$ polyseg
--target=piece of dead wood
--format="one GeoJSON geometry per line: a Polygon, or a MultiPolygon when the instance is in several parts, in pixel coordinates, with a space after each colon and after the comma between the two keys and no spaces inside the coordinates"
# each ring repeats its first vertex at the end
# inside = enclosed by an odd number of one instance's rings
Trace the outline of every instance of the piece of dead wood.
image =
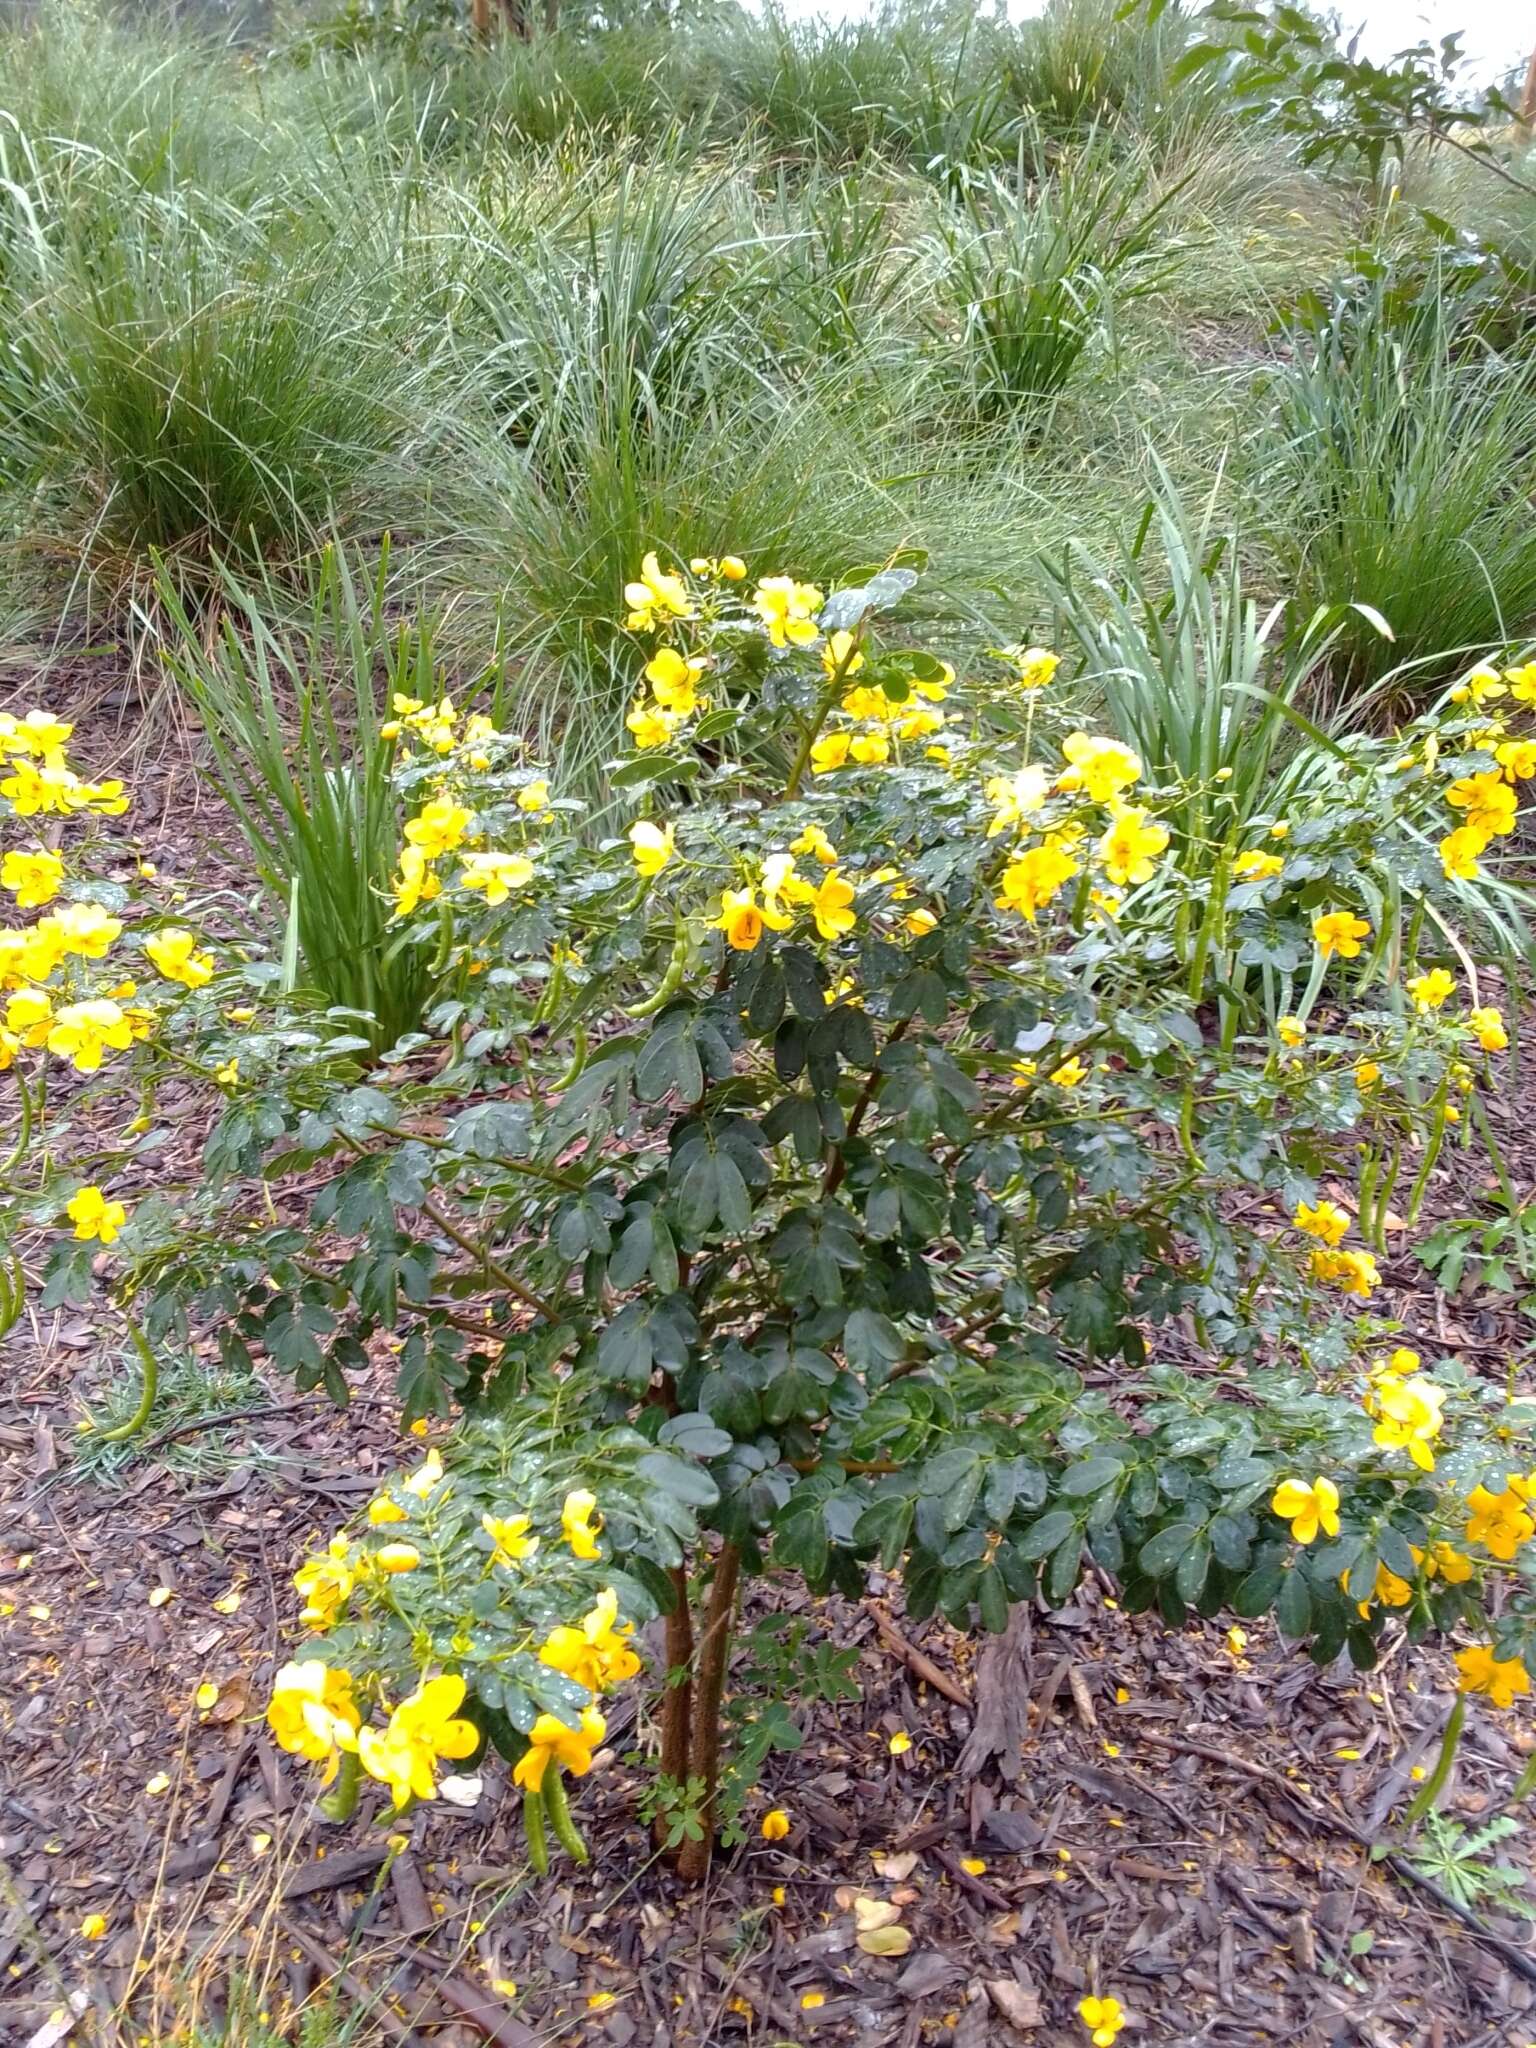
{"type": "Polygon", "coordinates": [[[1012,1608],[1004,1633],[988,1637],[977,1665],[974,1721],[958,1759],[959,1774],[966,1779],[978,1776],[995,1757],[1000,1775],[1008,1782],[1016,1781],[1023,1769],[1023,1746],[1028,1727],[1028,1702],[1032,1685],[1029,1608],[1022,1601],[1012,1608]]]}
{"type": "Polygon", "coordinates": [[[874,1620],[879,1633],[886,1646],[904,1661],[913,1674],[953,1703],[968,1710],[972,1708],[972,1698],[956,1678],[945,1672],[920,1650],[903,1636],[879,1604],[871,1598],[862,1603],[874,1620]]]}
{"type": "Polygon", "coordinates": [[[414,1856],[408,1851],[397,1856],[389,1869],[401,1930],[413,1938],[432,1934],[437,1923],[414,1856]]]}
{"type": "Polygon", "coordinates": [[[340,1965],[307,1930],[288,1916],[279,1914],[276,1921],[292,1942],[306,1954],[320,1973],[322,1982],[333,1982],[352,2000],[379,2030],[404,2048],[420,2048],[421,2038],[385,2004],[382,1994],[373,1990],[350,1970],[340,1965]]]}
{"type": "Polygon", "coordinates": [[[353,1884],[372,1875],[392,1853],[387,1844],[381,1843],[312,1860],[301,1866],[288,1877],[281,1896],[286,1900],[353,1884]]]}
{"type": "Polygon", "coordinates": [[[216,1838],[221,1830],[237,1783],[255,1749],[255,1736],[247,1736],[239,1745],[215,1786],[203,1824],[210,1838],[216,1838]]]}
{"type": "Polygon", "coordinates": [[[437,1975],[436,1991],[438,1998],[497,2048],[536,2048],[539,2037],[514,2017],[493,1994],[449,1970],[440,1960],[426,1951],[420,1951],[417,1958],[437,1975]]]}
{"type": "Polygon", "coordinates": [[[1098,1721],[1092,1697],[1085,1678],[1076,1662],[1068,1664],[1067,1680],[1079,1722],[1087,1732],[1097,1731],[1098,1721]]]}
{"type": "Polygon", "coordinates": [[[733,1996],[741,1996],[757,2011],[771,2020],[786,2036],[793,2038],[804,2023],[803,2015],[772,1995],[759,1983],[746,1973],[733,1969],[718,1958],[704,1951],[702,1958],[705,1970],[721,1988],[733,1996]]]}
{"type": "Polygon", "coordinates": [[[1181,1754],[1188,1754],[1231,1769],[1282,1794],[1292,1807],[1308,1821],[1354,1842],[1410,1886],[1421,1891],[1458,1920],[1484,1945],[1491,1948],[1523,1979],[1536,1985],[1536,1957],[1486,1926],[1475,1914],[1395,1851],[1381,1855],[1381,1846],[1345,1817],[1315,1803],[1272,1768],[1209,1745],[1144,1729],[1140,1739],[1181,1754]]]}
{"type": "Polygon", "coordinates": [[[957,1885],[993,1909],[1007,1911],[1015,1909],[1016,1901],[983,1878],[965,1869],[961,1860],[949,1849],[936,1845],[930,1853],[950,1875],[957,1885]]]}
{"type": "Polygon", "coordinates": [[[1038,1993],[1010,1978],[984,1981],[984,1989],[993,2007],[1011,2028],[1022,2034],[1042,2026],[1044,2017],[1038,1993]]]}

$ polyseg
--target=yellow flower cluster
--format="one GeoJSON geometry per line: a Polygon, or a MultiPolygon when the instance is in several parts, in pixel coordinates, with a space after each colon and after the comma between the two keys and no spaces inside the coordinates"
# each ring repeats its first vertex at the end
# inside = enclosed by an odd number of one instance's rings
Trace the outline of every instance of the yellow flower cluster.
{"type": "MultiPolygon", "coordinates": [[[[94,902],[68,900],[26,925],[0,928],[0,994],[6,998],[0,1022],[0,1071],[11,1067],[22,1052],[44,1049],[86,1074],[97,1072],[107,1057],[150,1035],[158,1019],[155,1009],[138,1000],[138,985],[115,968],[94,974],[124,932],[123,921],[94,902]]],[[[118,814],[128,807],[121,783],[84,783],[69,766],[63,748],[73,728],[44,711],[34,710],[20,718],[0,713],[0,762],[13,771],[0,785],[0,793],[16,816],[89,810],[118,814]]],[[[8,849],[0,861],[0,887],[13,896],[18,910],[39,910],[57,900],[65,882],[65,862],[55,850],[39,846],[8,849]]],[[[143,953],[161,978],[195,990],[211,980],[217,964],[188,930],[167,926],[143,940],[143,953]]]]}
{"type": "MultiPolygon", "coordinates": [[[[459,1715],[468,1689],[460,1674],[423,1675],[415,1691],[388,1711],[383,1727],[366,1726],[355,1699],[355,1678],[316,1659],[285,1665],[276,1676],[267,1719],[280,1746],[323,1766],[328,1782],[343,1755],[354,1755],[361,1769],[389,1787],[397,1806],[436,1795],[438,1763],[469,1756],[479,1744],[477,1728],[459,1715]]],[[[296,1573],[294,1583],[304,1602],[300,1618],[313,1629],[325,1632],[343,1618],[356,1591],[420,1569],[423,1553],[416,1543],[392,1538],[371,1551],[338,1533],[296,1573]]],[[[553,1626],[538,1651],[539,1660],[596,1696],[639,1673],[640,1661],[632,1646],[632,1625],[619,1621],[617,1592],[608,1586],[578,1623],[553,1626]]],[[[537,1789],[551,1761],[580,1775],[607,1731],[596,1705],[586,1708],[574,1730],[547,1714],[539,1716],[516,1774],[519,1784],[537,1789]]],[[[433,1448],[418,1467],[368,1504],[367,1521],[374,1530],[391,1530],[422,1515],[422,1542],[431,1534],[433,1509],[446,1503],[454,1490],[439,1452],[433,1448]]],[[[480,1519],[488,1544],[485,1573],[521,1572],[539,1552],[541,1541],[526,1513],[486,1513],[480,1519]]],[[[601,1521],[596,1496],[586,1489],[572,1489],[561,1504],[561,1539],[579,1561],[599,1561],[601,1521]]]]}
{"type": "Polygon", "coordinates": [[[63,751],[73,732],[73,726],[36,707],[19,718],[0,712],[0,765],[5,771],[0,793],[17,816],[60,815],[89,811],[104,815],[122,815],[129,801],[119,780],[94,783],[81,779],[70,767],[63,751]]]}
{"type": "Polygon", "coordinates": [[[760,941],[765,929],[781,932],[792,928],[801,909],[809,914],[819,935],[828,942],[844,938],[856,928],[857,916],[853,908],[857,888],[833,864],[820,879],[812,881],[797,873],[794,851],[771,854],[761,865],[759,880],[744,888],[723,890],[720,913],[712,922],[735,951],[752,951],[760,941]]]}
{"type": "MultiPolygon", "coordinates": [[[[934,737],[945,728],[946,714],[935,707],[944,702],[955,675],[949,664],[941,664],[942,673],[938,678],[913,679],[909,697],[893,698],[880,685],[858,684],[841,697],[838,710],[850,722],[819,735],[810,751],[812,773],[823,776],[849,766],[882,766],[891,760],[899,742],[913,743],[934,737]]],[[[866,661],[851,632],[833,631],[822,650],[822,665],[829,679],[837,683],[860,672],[866,661]]]]}
{"type": "MultiPolygon", "coordinates": [[[[469,844],[474,815],[446,789],[439,789],[406,824],[394,890],[396,916],[403,918],[439,896],[444,882],[437,865],[453,853],[461,853],[456,885],[464,891],[482,895],[488,906],[499,906],[534,881],[537,863],[524,852],[490,849],[469,844]]],[[[452,734],[452,705],[446,700],[431,709],[435,727],[450,744],[435,751],[457,751],[476,770],[490,764],[482,748],[493,730],[488,720],[472,716],[456,742],[452,734]]],[[[548,781],[539,776],[526,782],[517,795],[518,809],[533,817],[549,809],[548,781]]],[[[396,697],[397,708],[415,701],[396,697]]]]}
{"type": "MultiPolygon", "coordinates": [[[[1438,847],[1446,879],[1474,881],[1479,875],[1478,860],[1493,838],[1507,835],[1513,828],[1519,804],[1518,783],[1536,778],[1536,739],[1506,737],[1502,720],[1491,714],[1484,729],[1474,735],[1474,745],[1492,753],[1497,767],[1457,778],[1445,789],[1445,802],[1462,817],[1440,842],[1438,847]]],[[[1519,703],[1536,704],[1536,663],[1501,671],[1486,662],[1476,667],[1450,691],[1450,702],[1476,708],[1506,696],[1519,703]]]]}
{"type": "Polygon", "coordinates": [[[1346,1211],[1325,1198],[1314,1205],[1299,1204],[1292,1217],[1293,1227],[1315,1240],[1308,1262],[1310,1272],[1318,1280],[1356,1298],[1367,1300],[1381,1281],[1374,1257],[1370,1253],[1341,1247],[1352,1221],[1346,1211]]]}
{"type": "Polygon", "coordinates": [[[1427,1473],[1435,1469],[1433,1446],[1443,1427],[1444,1392],[1419,1371],[1419,1355],[1406,1347],[1393,1352],[1387,1363],[1372,1372],[1364,1399],[1365,1412],[1377,1420],[1372,1440],[1383,1448],[1405,1450],[1415,1465],[1427,1473]]]}
{"type": "MultiPolygon", "coordinates": [[[[987,830],[989,838],[1008,833],[1023,838],[1038,827],[1043,833],[1038,843],[1020,848],[1012,855],[1000,879],[997,906],[1032,921],[1082,869],[1079,853],[1086,835],[1081,821],[1073,816],[1040,821],[1052,793],[1078,796],[1109,808],[1111,821],[1094,848],[1105,879],[1121,890],[1150,881],[1170,838],[1167,828],[1150,818],[1145,806],[1127,804],[1121,799],[1143,774],[1140,759],[1122,743],[1078,731],[1068,735],[1061,745],[1066,766],[1054,776],[1041,764],[1028,763],[1008,776],[990,777],[983,792],[993,811],[987,830]]],[[[1112,916],[1118,912],[1119,897],[1096,888],[1089,899],[1112,916]]]]}

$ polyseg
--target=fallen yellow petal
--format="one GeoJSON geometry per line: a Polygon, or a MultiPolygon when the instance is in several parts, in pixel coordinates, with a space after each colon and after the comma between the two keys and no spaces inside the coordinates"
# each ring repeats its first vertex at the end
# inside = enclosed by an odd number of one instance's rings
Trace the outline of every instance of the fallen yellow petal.
{"type": "Polygon", "coordinates": [[[216,1704],[220,1695],[220,1688],[216,1683],[205,1682],[196,1689],[195,1702],[198,1709],[205,1712],[216,1704]]]}

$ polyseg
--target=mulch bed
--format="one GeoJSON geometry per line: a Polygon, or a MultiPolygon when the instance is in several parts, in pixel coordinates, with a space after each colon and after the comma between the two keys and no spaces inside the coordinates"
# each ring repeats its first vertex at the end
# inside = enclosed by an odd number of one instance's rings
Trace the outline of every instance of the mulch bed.
{"type": "MultiPolygon", "coordinates": [[[[278,2027],[339,1969],[343,2011],[368,2015],[350,2041],[673,2043],[1001,2044],[1084,2040],[1075,2005],[1087,1990],[1115,1993],[1131,2016],[1125,2042],[1495,2048],[1536,2040],[1536,1955],[1521,1922],[1490,1917],[1488,1940],[1368,1850],[1434,1745],[1447,1704],[1445,1654],[1393,1647],[1374,1673],[1317,1672],[1257,1623],[1242,1643],[1214,1625],[1178,1632],[1115,1611],[1112,1584],[1094,1577],[1054,1616],[1019,1610],[1005,1637],[972,1639],[902,1621],[899,1584],[877,1584],[869,1603],[813,1602],[787,1584],[760,1589],[748,1620],[778,1612],[857,1657],[858,1700],[804,1709],[805,1748],[770,1762],[762,1798],[791,1812],[791,1836],[771,1845],[752,1832],[696,1892],[676,1887],[635,1815],[644,1734],[620,1703],[608,1754],[574,1799],[595,1863],[529,1880],[517,1804],[494,1761],[471,1809],[438,1802],[408,1822],[409,1848],[392,1859],[367,1805],[345,1830],[318,1822],[309,1773],[273,1749],[259,1719],[271,1674],[292,1637],[291,1570],[417,1444],[400,1436],[386,1367],[345,1416],[273,1380],[222,1421],[207,1417],[92,1478],[72,1461],[78,1416],[120,1369],[110,1318],[88,1309],[35,1317],[11,1336],[0,1414],[0,1616],[12,1682],[0,1695],[0,2041],[168,2042],[195,1998],[205,2027],[231,2007],[230,2048],[263,2041],[239,1989],[242,1971],[278,2027]],[[898,1958],[861,1951],[852,1907],[860,1895],[894,1904],[913,1944],[898,1958]],[[78,1931],[93,1912],[108,1922],[95,1942],[78,1931]]],[[[1503,1297],[1444,1298],[1406,1256],[1385,1264],[1388,1296],[1408,1331],[1502,1381],[1512,1361],[1530,1358],[1530,1326],[1503,1297]]],[[[1474,1713],[1447,1810],[1467,1820],[1496,1811],[1535,1736],[1529,1716],[1474,1713]]],[[[184,795],[196,782],[176,760],[137,783],[134,821],[167,873],[209,874],[204,831],[184,795]]],[[[1521,1190],[1536,1183],[1536,1121],[1529,1085],[1491,1106],[1521,1190]]],[[[1482,1177],[1473,1155],[1453,1153],[1436,1176],[1436,1213],[1463,1214],[1482,1177]]],[[[163,1170],[182,1171],[202,1133],[186,1128],[163,1170]]],[[[1519,1837],[1496,1853],[1527,1863],[1519,1837]]]]}

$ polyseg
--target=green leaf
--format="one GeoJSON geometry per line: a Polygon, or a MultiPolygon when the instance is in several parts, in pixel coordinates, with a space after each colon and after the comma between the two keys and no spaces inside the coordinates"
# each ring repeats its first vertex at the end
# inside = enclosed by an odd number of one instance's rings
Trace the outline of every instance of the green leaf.
{"type": "Polygon", "coordinates": [[[1138,1565],[1151,1577],[1160,1578],[1175,1571],[1186,1552],[1201,1534],[1199,1525],[1188,1521],[1179,1521],[1156,1531],[1142,1546],[1138,1554],[1138,1565]]]}
{"type": "Polygon", "coordinates": [[[1313,1601],[1302,1571],[1293,1567],[1284,1572],[1275,1607],[1277,1625],[1288,1639],[1297,1640],[1307,1635],[1312,1625],[1313,1601]]]}

